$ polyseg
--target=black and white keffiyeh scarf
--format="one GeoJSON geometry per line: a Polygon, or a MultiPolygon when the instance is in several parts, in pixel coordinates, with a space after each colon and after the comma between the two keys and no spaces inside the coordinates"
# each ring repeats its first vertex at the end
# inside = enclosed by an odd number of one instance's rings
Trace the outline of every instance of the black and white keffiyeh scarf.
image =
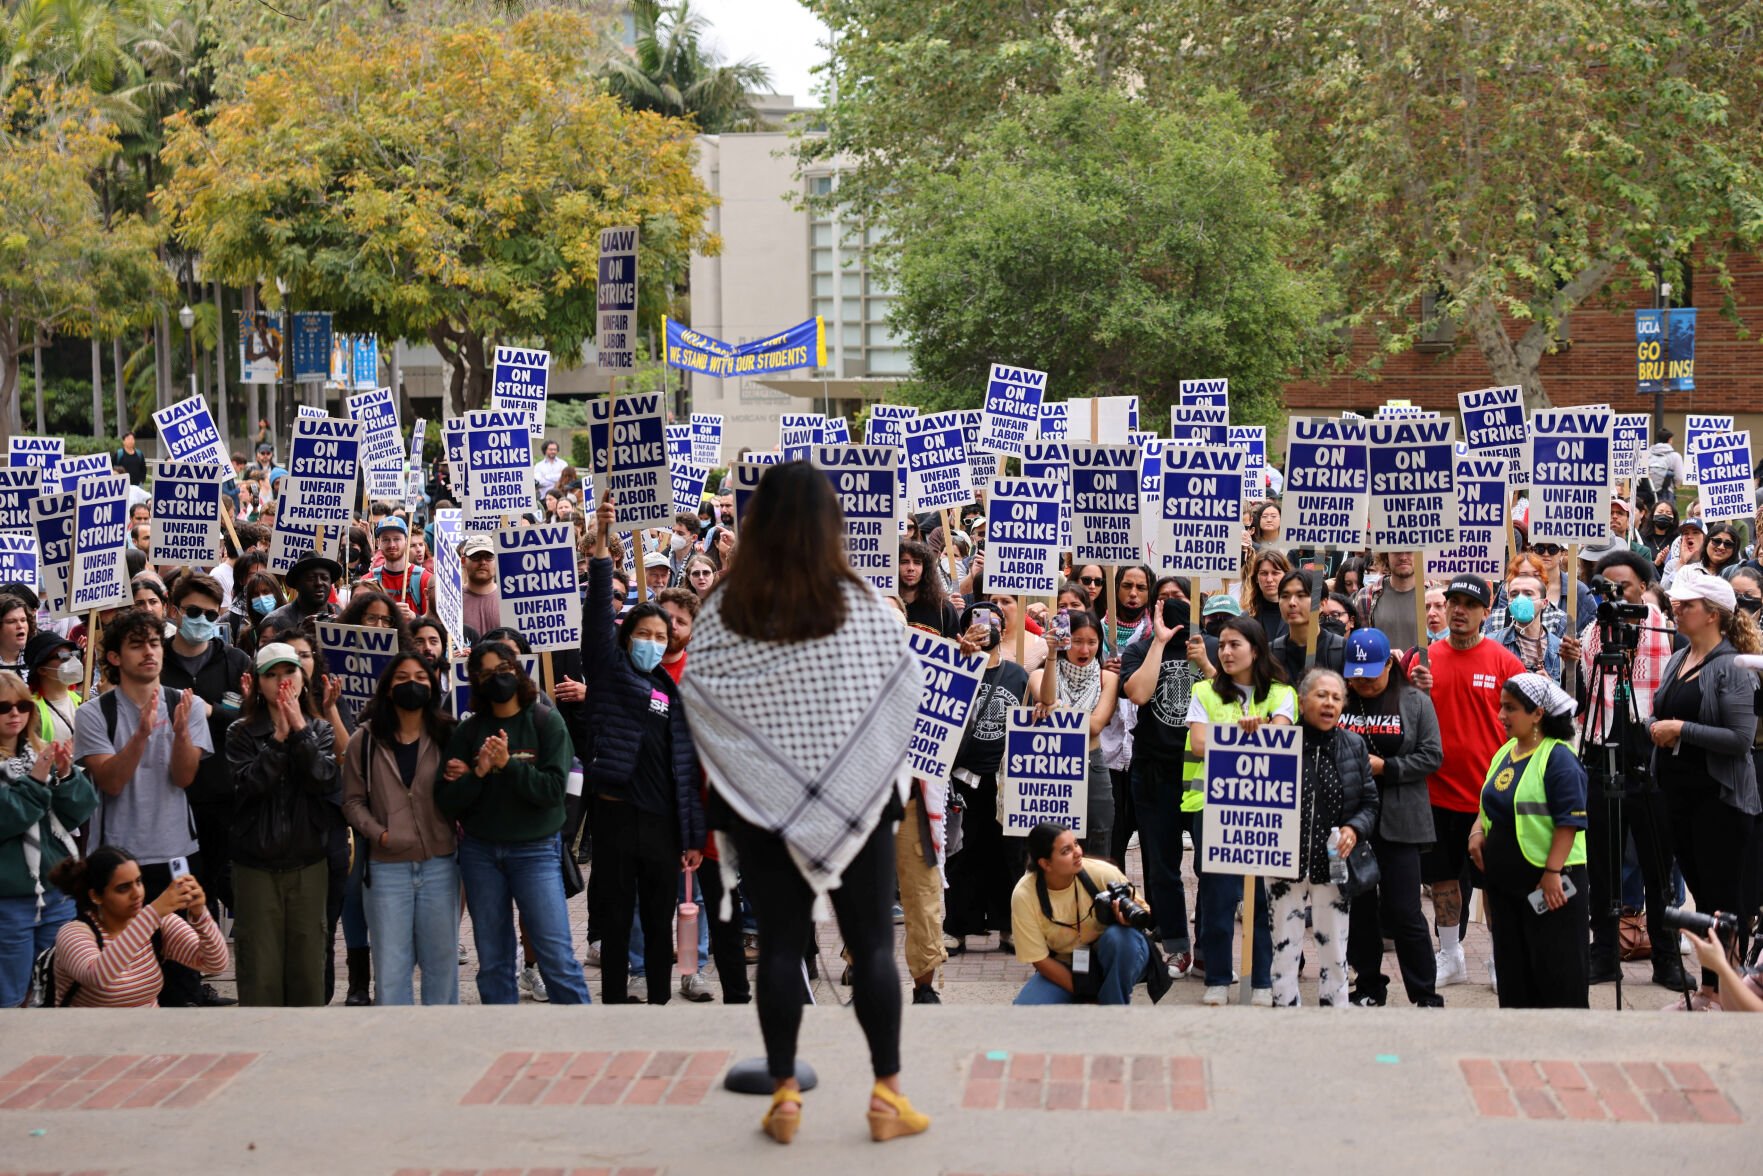
{"type": "MultiPolygon", "coordinates": [[[[695,741],[713,788],[743,820],[784,840],[801,874],[818,897],[837,887],[845,868],[875,830],[891,787],[903,797],[911,776],[905,758],[924,684],[897,613],[865,586],[845,585],[847,617],[839,631],[829,637],[799,642],[773,642],[742,637],[725,628],[716,596],[712,596],[694,624],[690,661],[680,683],[695,741]]],[[[727,837],[717,843],[726,870],[733,859],[727,837]]]]}

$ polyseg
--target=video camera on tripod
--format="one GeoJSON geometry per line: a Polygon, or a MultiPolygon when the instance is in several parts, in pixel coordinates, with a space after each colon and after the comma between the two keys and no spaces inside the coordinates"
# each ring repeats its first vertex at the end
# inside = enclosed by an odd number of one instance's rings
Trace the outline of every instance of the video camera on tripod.
{"type": "Polygon", "coordinates": [[[1631,654],[1637,650],[1643,624],[1649,617],[1648,607],[1643,603],[1630,603],[1624,599],[1622,587],[1606,578],[1600,576],[1591,578],[1590,588],[1599,599],[1597,614],[1599,630],[1599,650],[1595,664],[1612,667],[1619,666],[1625,654],[1631,654]]]}

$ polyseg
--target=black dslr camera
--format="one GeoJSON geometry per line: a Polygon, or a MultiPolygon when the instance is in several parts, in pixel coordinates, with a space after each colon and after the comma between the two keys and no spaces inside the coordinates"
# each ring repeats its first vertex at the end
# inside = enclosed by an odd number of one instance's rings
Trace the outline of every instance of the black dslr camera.
{"type": "Polygon", "coordinates": [[[1702,912],[1685,910],[1679,907],[1670,906],[1665,909],[1662,918],[1664,925],[1673,929],[1704,935],[1712,929],[1720,939],[1729,943],[1738,930],[1737,918],[1733,913],[1721,912],[1711,915],[1702,912]]]}
{"type": "Polygon", "coordinates": [[[1114,906],[1118,903],[1121,923],[1142,930],[1151,930],[1156,925],[1151,911],[1136,900],[1134,887],[1128,882],[1116,882],[1108,885],[1097,897],[1095,913],[1098,923],[1109,924],[1116,922],[1114,906]]]}

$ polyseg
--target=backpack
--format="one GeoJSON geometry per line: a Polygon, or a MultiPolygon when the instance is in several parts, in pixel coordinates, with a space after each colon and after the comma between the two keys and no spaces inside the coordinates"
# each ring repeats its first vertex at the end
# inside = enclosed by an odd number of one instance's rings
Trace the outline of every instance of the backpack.
{"type": "MultiPolygon", "coordinates": [[[[56,945],[52,944],[38,955],[33,963],[27,1007],[70,1007],[73,999],[82,986],[77,982],[72,983],[60,1002],[55,1001],[55,959],[56,945]]],[[[156,929],[150,940],[156,963],[163,965],[164,959],[163,929],[156,929]]],[[[78,918],[93,929],[95,941],[100,952],[104,949],[104,937],[90,917],[82,915],[78,918]]]]}
{"type": "Polygon", "coordinates": [[[1648,478],[1657,494],[1664,495],[1675,490],[1675,480],[1671,473],[1669,453],[1649,453],[1647,469],[1648,478]]]}

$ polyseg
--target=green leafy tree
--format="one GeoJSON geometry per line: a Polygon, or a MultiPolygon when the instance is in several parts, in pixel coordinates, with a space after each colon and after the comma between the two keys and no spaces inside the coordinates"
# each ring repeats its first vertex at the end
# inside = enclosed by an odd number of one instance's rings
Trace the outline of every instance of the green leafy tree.
{"type": "Polygon", "coordinates": [[[691,10],[689,0],[664,5],[656,0],[637,0],[631,5],[636,35],[633,53],[615,50],[604,71],[609,90],[632,108],[680,118],[691,118],[702,132],[709,134],[763,129],[764,123],[749,94],[771,89],[771,75],[764,65],[752,59],[727,64],[703,44],[709,27],[705,19],[691,10]]]}
{"type": "Polygon", "coordinates": [[[1311,227],[1301,208],[1283,198],[1272,148],[1234,97],[1215,93],[1194,95],[1180,114],[1162,113],[1100,85],[1073,85],[1060,94],[1022,99],[963,143],[959,166],[922,178],[897,206],[893,275],[898,292],[894,320],[909,340],[921,386],[915,398],[930,407],[978,404],[988,363],[1002,360],[1048,371],[1055,397],[1139,394],[1142,419],[1155,429],[1176,397],[1178,378],[1229,376],[1236,420],[1270,420],[1278,411],[1278,391],[1291,370],[1322,355],[1323,338],[1316,325],[1332,294],[1325,281],[1293,270],[1284,260],[1311,227]]]}

